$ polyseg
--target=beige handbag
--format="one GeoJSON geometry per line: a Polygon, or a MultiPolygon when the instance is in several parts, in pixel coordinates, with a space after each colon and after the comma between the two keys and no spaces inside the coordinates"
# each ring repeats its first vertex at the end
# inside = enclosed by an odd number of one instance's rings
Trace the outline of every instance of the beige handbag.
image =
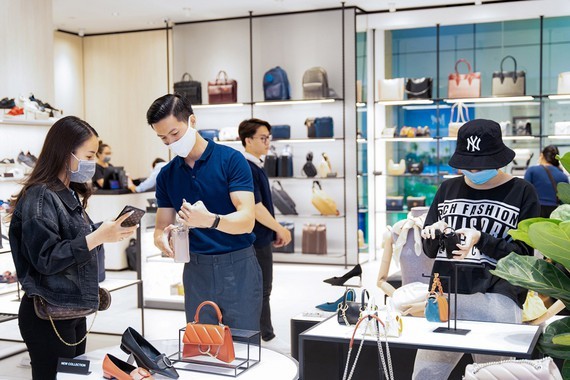
{"type": "Polygon", "coordinates": [[[306,224],[303,226],[302,237],[302,254],[318,254],[323,255],[327,254],[327,247],[326,228],[326,224],[306,224]]]}
{"type": "Polygon", "coordinates": [[[503,58],[500,65],[500,71],[492,73],[492,96],[525,96],[525,85],[526,75],[524,71],[517,71],[517,63],[514,57],[509,55],[503,58]],[[514,71],[503,71],[503,65],[504,61],[511,58],[514,63],[514,71]]]}
{"type": "Polygon", "coordinates": [[[449,137],[457,137],[458,132],[461,127],[469,120],[467,107],[461,102],[458,102],[452,105],[451,111],[450,122],[448,126],[449,137]]]}
{"type": "Polygon", "coordinates": [[[313,181],[312,194],[312,203],[315,208],[323,215],[328,215],[335,216],[340,214],[337,208],[336,202],[327,194],[323,191],[321,186],[318,181],[313,181]]]}
{"type": "Polygon", "coordinates": [[[404,78],[396,78],[392,79],[378,79],[378,88],[379,100],[399,101],[404,99],[405,87],[404,78]]]}
{"type": "Polygon", "coordinates": [[[502,361],[477,364],[477,363],[467,365],[463,379],[466,380],[494,380],[498,379],[505,380],[518,380],[522,379],[543,380],[562,380],[562,375],[551,357],[546,357],[542,359],[530,360],[506,360],[502,361]]]}
{"type": "Polygon", "coordinates": [[[389,175],[402,175],[405,173],[406,169],[406,164],[404,159],[401,159],[399,163],[395,164],[392,159],[389,159],[388,165],[387,167],[387,171],[389,175]]]}
{"type": "Polygon", "coordinates": [[[465,59],[459,59],[455,65],[455,71],[448,76],[448,98],[475,98],[480,97],[481,91],[481,73],[472,71],[470,63],[465,59]],[[468,67],[468,74],[460,74],[458,71],[458,63],[465,63],[468,67]]]}

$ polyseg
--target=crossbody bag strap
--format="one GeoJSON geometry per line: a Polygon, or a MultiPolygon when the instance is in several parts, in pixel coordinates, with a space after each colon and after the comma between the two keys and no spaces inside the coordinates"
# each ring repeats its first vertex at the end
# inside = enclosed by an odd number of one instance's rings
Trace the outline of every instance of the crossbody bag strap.
{"type": "Polygon", "coordinates": [[[544,165],[540,165],[543,167],[547,174],[550,180],[556,197],[557,203],[560,203],[560,201],[557,194],[557,186],[555,181],[550,170],[544,165]]]}

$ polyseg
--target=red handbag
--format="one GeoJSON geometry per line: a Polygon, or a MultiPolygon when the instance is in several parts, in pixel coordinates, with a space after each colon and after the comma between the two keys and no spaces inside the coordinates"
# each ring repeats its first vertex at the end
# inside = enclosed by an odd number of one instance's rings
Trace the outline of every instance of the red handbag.
{"type": "Polygon", "coordinates": [[[481,96],[481,73],[472,71],[470,63],[465,59],[459,59],[455,65],[455,72],[449,74],[448,81],[448,98],[476,98],[481,96]],[[465,63],[468,67],[468,74],[460,74],[458,71],[458,63],[465,63]]]}
{"type": "Polygon", "coordinates": [[[215,81],[208,81],[208,93],[209,103],[212,104],[237,103],[237,81],[232,79],[228,79],[227,73],[224,70],[220,70],[217,75],[215,81]]]}
{"type": "Polygon", "coordinates": [[[217,304],[211,301],[204,301],[198,307],[195,314],[193,322],[187,324],[183,339],[183,349],[182,356],[185,358],[206,355],[216,358],[224,362],[229,363],[235,360],[235,354],[232,336],[229,327],[222,324],[222,314],[217,304]],[[210,324],[203,324],[199,323],[199,315],[201,308],[206,305],[211,305],[215,310],[218,317],[218,325],[210,324]]]}

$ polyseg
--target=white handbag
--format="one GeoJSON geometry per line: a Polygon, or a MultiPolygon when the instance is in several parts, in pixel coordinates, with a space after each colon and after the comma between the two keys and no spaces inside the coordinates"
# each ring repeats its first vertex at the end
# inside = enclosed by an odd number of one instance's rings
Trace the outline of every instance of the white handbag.
{"type": "Polygon", "coordinates": [[[383,322],[385,327],[384,331],[380,331],[380,335],[384,335],[388,337],[400,337],[403,330],[403,323],[402,318],[400,313],[394,309],[391,298],[387,298],[386,302],[386,306],[378,311],[379,316],[383,322]]]}
{"type": "Polygon", "coordinates": [[[380,100],[388,100],[393,101],[404,100],[405,88],[404,78],[395,78],[393,79],[378,79],[378,92],[380,100]]]}
{"type": "Polygon", "coordinates": [[[559,122],[555,122],[554,125],[554,134],[557,135],[570,135],[570,121],[561,121],[559,122]]]}
{"type": "Polygon", "coordinates": [[[387,173],[390,175],[402,175],[404,174],[406,170],[406,166],[405,161],[404,159],[401,159],[399,163],[395,164],[392,159],[389,159],[388,165],[387,168],[387,173]]]}
{"type": "Polygon", "coordinates": [[[558,94],[570,94],[570,72],[563,72],[559,74],[558,79],[558,88],[557,90],[558,94]]]}
{"type": "Polygon", "coordinates": [[[425,301],[429,292],[428,285],[424,283],[418,282],[413,282],[402,286],[396,289],[392,295],[391,299],[395,310],[403,312],[405,308],[404,306],[413,304],[419,302],[425,301]]]}
{"type": "Polygon", "coordinates": [[[219,136],[219,140],[222,141],[232,141],[239,140],[239,136],[238,129],[237,127],[225,127],[220,129],[219,136]]]}
{"type": "Polygon", "coordinates": [[[458,132],[461,127],[469,120],[468,109],[462,102],[458,102],[452,105],[451,111],[450,122],[448,126],[449,133],[449,137],[457,137],[458,132]],[[454,116],[454,112],[456,112],[455,119],[454,116]]]}
{"type": "Polygon", "coordinates": [[[381,136],[383,137],[387,137],[391,138],[395,136],[396,131],[396,127],[387,128],[389,127],[382,129],[381,136]]]}
{"type": "Polygon", "coordinates": [[[466,380],[494,380],[498,379],[505,380],[562,380],[561,374],[551,357],[546,357],[542,359],[532,360],[507,360],[503,361],[478,364],[477,363],[467,365],[463,379],[466,380]]]}

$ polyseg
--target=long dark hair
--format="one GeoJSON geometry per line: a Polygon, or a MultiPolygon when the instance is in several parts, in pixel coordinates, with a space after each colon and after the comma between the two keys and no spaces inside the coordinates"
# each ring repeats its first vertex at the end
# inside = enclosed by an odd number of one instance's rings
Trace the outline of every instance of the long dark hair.
{"type": "MultiPolygon", "coordinates": [[[[17,204],[31,186],[38,184],[46,184],[50,189],[59,190],[61,186],[61,182],[58,177],[59,173],[64,169],[67,169],[70,156],[84,143],[93,136],[98,137],[97,131],[86,122],[74,116],[67,116],[55,122],[48,132],[45,139],[41,152],[35,165],[31,173],[23,183],[23,187],[16,197],[11,199],[11,212],[14,210],[17,204]]],[[[71,182],[69,187],[81,196],[83,207],[86,207],[88,199],[92,193],[92,186],[82,183],[77,183],[71,182]]]]}
{"type": "Polygon", "coordinates": [[[559,155],[559,149],[554,145],[549,145],[544,148],[542,152],[544,159],[549,163],[554,166],[559,167],[560,163],[558,159],[556,159],[556,156],[559,155]]]}

